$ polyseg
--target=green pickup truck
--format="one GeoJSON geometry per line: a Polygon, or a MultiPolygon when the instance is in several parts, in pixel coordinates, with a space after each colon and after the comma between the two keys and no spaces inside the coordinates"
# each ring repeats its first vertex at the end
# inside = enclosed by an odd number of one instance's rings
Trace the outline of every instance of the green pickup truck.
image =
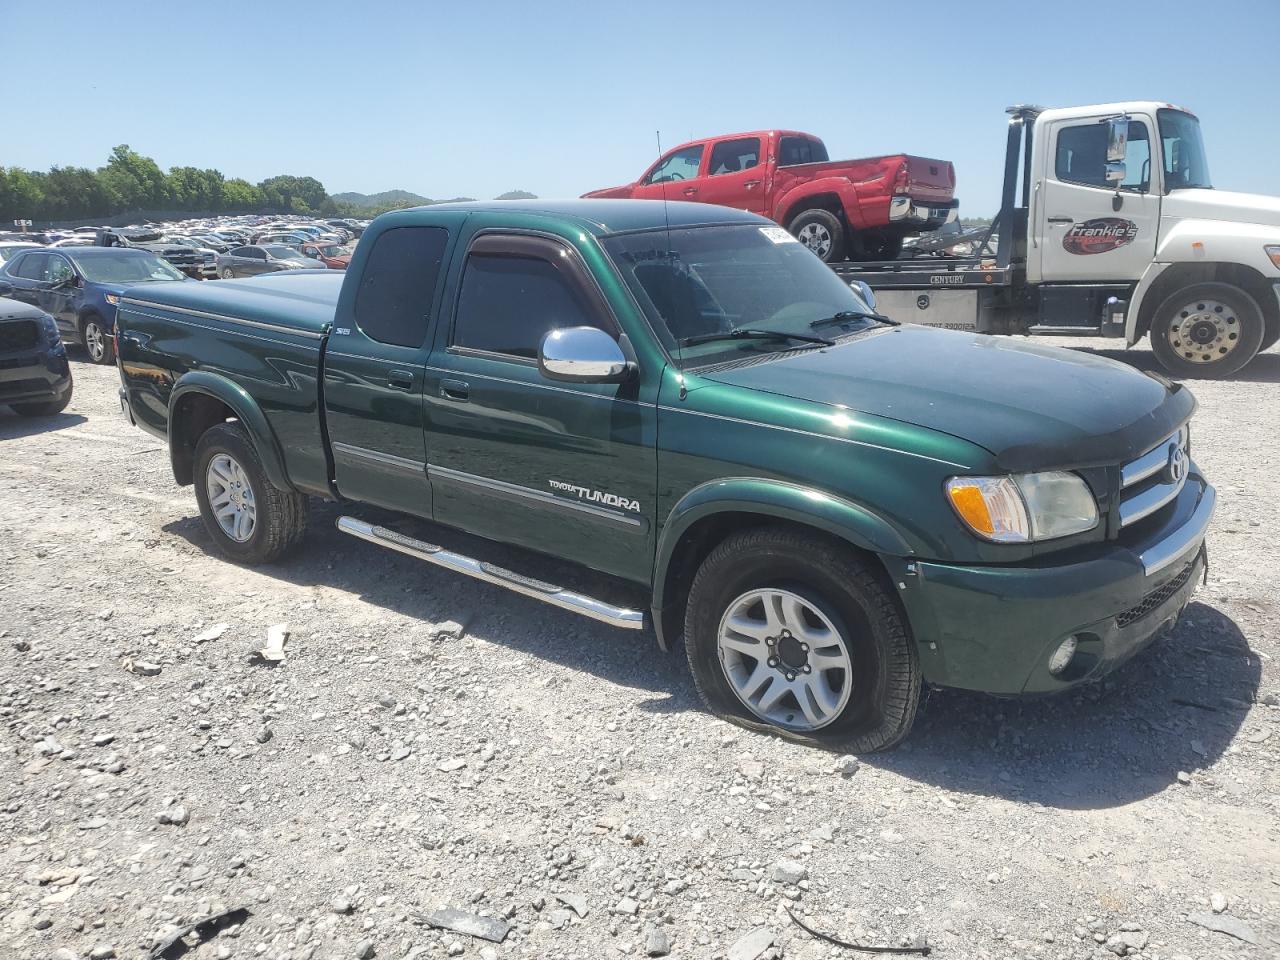
{"type": "Polygon", "coordinates": [[[741,724],[856,753],[891,747],[909,732],[924,683],[1014,695],[1057,692],[1102,676],[1158,636],[1179,617],[1207,563],[1204,542],[1216,495],[1189,458],[1193,396],[1183,387],[1109,360],[997,338],[894,323],[781,228],[753,214],[701,204],[583,200],[448,204],[385,214],[370,227],[345,274],[297,272],[219,283],[158,285],[125,293],[116,327],[122,405],[135,424],[167,440],[176,482],[194,485],[204,524],[222,552],[239,563],[273,562],[303,541],[309,497],[349,504],[337,526],[355,537],[629,630],[651,627],[664,650],[682,637],[696,686],[712,711],[741,724]],[[392,510],[515,547],[530,560],[518,571],[358,518],[363,504],[392,510]],[[585,568],[634,599],[622,605],[549,581],[548,567],[585,568]]]}

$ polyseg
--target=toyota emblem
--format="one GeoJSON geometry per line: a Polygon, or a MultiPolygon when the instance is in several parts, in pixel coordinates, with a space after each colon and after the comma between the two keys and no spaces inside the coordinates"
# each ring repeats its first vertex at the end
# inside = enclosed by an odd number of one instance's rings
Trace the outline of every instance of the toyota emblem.
{"type": "Polygon", "coordinates": [[[1182,447],[1175,443],[1170,445],[1168,460],[1166,467],[1167,482],[1176,484],[1182,481],[1186,473],[1187,464],[1186,455],[1182,447]]]}

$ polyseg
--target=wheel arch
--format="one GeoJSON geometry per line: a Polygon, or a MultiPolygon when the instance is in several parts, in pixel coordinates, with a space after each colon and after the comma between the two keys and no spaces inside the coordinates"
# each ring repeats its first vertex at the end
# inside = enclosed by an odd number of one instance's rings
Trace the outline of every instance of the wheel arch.
{"type": "Polygon", "coordinates": [[[834,214],[852,229],[860,229],[865,226],[861,218],[855,189],[846,181],[831,178],[802,184],[782,195],[775,203],[775,220],[788,229],[795,218],[808,209],[824,209],[834,214]]]}
{"type": "Polygon", "coordinates": [[[248,434],[270,482],[281,490],[294,491],[284,468],[284,461],[276,438],[265,415],[256,401],[244,388],[223,376],[205,371],[191,371],[179,378],[170,395],[168,423],[168,442],[174,478],[179,485],[190,485],[194,479],[195,448],[202,434],[212,426],[233,419],[239,422],[248,434]]]}
{"type": "Polygon", "coordinates": [[[1133,345],[1149,332],[1154,313],[1165,300],[1181,288],[1204,282],[1222,282],[1235,286],[1252,296],[1261,309],[1264,322],[1264,342],[1280,331],[1280,302],[1277,298],[1274,283],[1254,268],[1243,263],[1219,262],[1189,263],[1183,262],[1166,265],[1157,273],[1143,279],[1135,291],[1135,303],[1130,307],[1132,316],[1126,338],[1128,344],[1133,345]]]}
{"type": "Polygon", "coordinates": [[[729,535],[752,526],[791,526],[825,538],[836,540],[874,561],[872,566],[891,583],[881,558],[886,556],[907,557],[915,551],[898,530],[881,516],[854,502],[795,484],[752,477],[711,481],[689,491],[670,512],[660,534],[656,552],[653,582],[652,619],[660,646],[668,650],[671,640],[680,634],[683,617],[683,601],[694,574],[707,555],[729,535]]]}

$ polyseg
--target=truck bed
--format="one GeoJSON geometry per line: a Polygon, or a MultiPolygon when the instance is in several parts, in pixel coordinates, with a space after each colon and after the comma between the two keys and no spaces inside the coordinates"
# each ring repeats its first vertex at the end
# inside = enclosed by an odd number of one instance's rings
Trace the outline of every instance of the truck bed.
{"type": "Polygon", "coordinates": [[[208,314],[315,335],[321,334],[333,321],[344,271],[285,272],[235,280],[221,280],[198,283],[145,284],[131,289],[125,296],[129,300],[144,302],[180,311],[208,314]]]}

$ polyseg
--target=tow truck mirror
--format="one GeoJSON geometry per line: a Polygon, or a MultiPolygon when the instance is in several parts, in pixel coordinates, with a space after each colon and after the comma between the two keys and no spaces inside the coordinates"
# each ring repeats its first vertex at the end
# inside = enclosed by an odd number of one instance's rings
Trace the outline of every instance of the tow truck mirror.
{"type": "Polygon", "coordinates": [[[541,373],[551,380],[584,383],[612,383],[621,382],[628,378],[634,368],[615,339],[600,328],[586,326],[552,330],[543,337],[538,353],[538,366],[541,373]]]}
{"type": "Polygon", "coordinates": [[[1107,122],[1108,126],[1107,154],[1106,159],[1108,163],[1124,163],[1127,153],[1127,141],[1129,120],[1127,116],[1111,117],[1107,122]]]}
{"type": "Polygon", "coordinates": [[[849,281],[849,285],[853,290],[865,303],[870,310],[874,311],[876,308],[876,297],[871,287],[863,280],[856,279],[849,281]]]}
{"type": "Polygon", "coordinates": [[[1104,179],[1108,185],[1118,186],[1125,181],[1127,174],[1127,168],[1125,162],[1107,162],[1105,169],[1104,179]]]}

